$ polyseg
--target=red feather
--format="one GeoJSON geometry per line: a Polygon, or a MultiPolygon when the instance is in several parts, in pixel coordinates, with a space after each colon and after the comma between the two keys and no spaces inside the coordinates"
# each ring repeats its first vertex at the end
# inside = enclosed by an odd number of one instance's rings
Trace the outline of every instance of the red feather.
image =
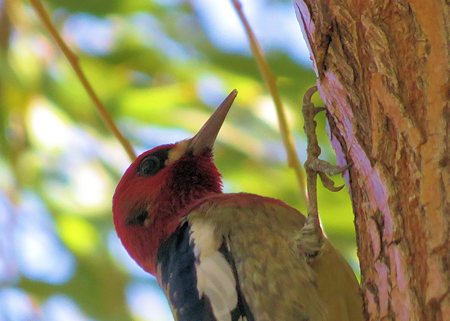
{"type": "Polygon", "coordinates": [[[186,213],[185,209],[195,201],[211,194],[221,193],[222,187],[221,176],[213,162],[211,150],[207,150],[202,154],[197,156],[190,154],[184,155],[174,163],[162,168],[155,176],[138,176],[139,165],[146,156],[163,149],[170,149],[176,146],[172,144],[159,146],[142,154],[132,163],[123,176],[116,189],[113,199],[113,211],[115,228],[124,246],[132,257],[143,269],[152,274],[156,275],[156,255],[161,243],[174,232],[186,213]],[[149,222],[146,226],[135,225],[131,226],[126,224],[127,217],[137,208],[147,210],[149,222]]]}

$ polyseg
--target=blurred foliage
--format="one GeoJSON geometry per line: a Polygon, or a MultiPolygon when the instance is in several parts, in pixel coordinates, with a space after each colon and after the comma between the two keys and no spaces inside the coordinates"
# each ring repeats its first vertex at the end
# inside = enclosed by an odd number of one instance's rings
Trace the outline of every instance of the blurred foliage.
{"type": "MultiPolygon", "coordinates": [[[[139,270],[122,249],[113,229],[111,215],[111,199],[116,183],[129,163],[126,154],[105,127],[69,65],[50,38],[27,1],[0,0],[0,316],[0,320],[172,320],[154,279],[139,270]]],[[[160,144],[187,138],[197,131],[215,106],[233,88],[239,89],[239,96],[219,137],[215,152],[216,161],[223,175],[227,192],[247,191],[281,199],[298,208],[305,208],[298,201],[298,190],[293,173],[286,166],[285,153],[280,142],[273,107],[243,39],[244,35],[233,38],[241,29],[231,10],[215,13],[220,21],[208,22],[207,17],[213,13],[207,1],[96,0],[88,1],[66,0],[48,0],[44,2],[61,34],[77,54],[88,77],[119,126],[139,152],[160,144]],[[216,24],[226,31],[224,38],[214,33],[216,24]]],[[[301,64],[300,53],[292,54],[292,44],[302,42],[300,28],[293,22],[291,33],[299,36],[298,40],[280,44],[265,35],[280,27],[280,20],[260,18],[262,9],[271,17],[276,11],[281,19],[295,20],[290,1],[271,0],[256,5],[251,1],[243,1],[244,7],[248,6],[250,23],[259,18],[267,28],[261,31],[256,22],[255,33],[262,38],[270,64],[278,78],[283,99],[289,109],[290,120],[303,161],[305,147],[299,103],[306,88],[314,83],[313,72],[301,64]]],[[[348,192],[332,193],[319,189],[319,205],[324,226],[333,243],[357,266],[351,208],[348,192]]],[[[324,115],[319,116],[319,134],[325,157],[333,162],[333,154],[327,142],[324,115]]]]}

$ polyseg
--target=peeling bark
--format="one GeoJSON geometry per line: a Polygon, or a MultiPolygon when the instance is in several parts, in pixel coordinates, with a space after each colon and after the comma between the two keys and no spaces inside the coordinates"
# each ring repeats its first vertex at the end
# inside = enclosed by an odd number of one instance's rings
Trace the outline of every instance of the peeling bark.
{"type": "Polygon", "coordinates": [[[444,0],[400,0],[396,1],[376,0],[369,1],[343,0],[296,0],[295,4],[298,20],[309,46],[321,95],[326,103],[331,130],[331,139],[341,163],[352,163],[348,180],[354,209],[358,241],[358,251],[362,274],[362,284],[367,320],[442,321],[450,316],[449,276],[450,254],[449,244],[450,196],[450,154],[449,145],[450,123],[448,74],[449,58],[449,8],[444,0]]]}

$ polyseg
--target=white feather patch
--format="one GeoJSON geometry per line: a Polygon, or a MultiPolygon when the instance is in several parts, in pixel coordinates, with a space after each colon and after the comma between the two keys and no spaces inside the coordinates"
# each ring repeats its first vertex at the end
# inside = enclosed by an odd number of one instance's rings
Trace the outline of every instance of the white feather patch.
{"type": "Polygon", "coordinates": [[[238,300],[236,289],[236,281],[234,277],[232,268],[221,253],[219,251],[221,241],[214,236],[214,228],[211,223],[195,221],[191,223],[191,239],[194,244],[194,249],[196,258],[197,288],[201,298],[204,294],[210,301],[213,313],[217,321],[231,321],[231,311],[236,308],[238,300]]]}

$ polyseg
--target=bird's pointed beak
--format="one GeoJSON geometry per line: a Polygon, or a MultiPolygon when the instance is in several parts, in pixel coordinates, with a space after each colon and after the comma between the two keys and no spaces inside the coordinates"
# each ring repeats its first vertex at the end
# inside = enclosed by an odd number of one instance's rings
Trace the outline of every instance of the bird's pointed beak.
{"type": "Polygon", "coordinates": [[[191,139],[189,145],[188,150],[192,151],[193,155],[199,155],[207,149],[211,149],[213,146],[222,125],[225,119],[227,114],[233,103],[238,93],[235,88],[224,100],[216,110],[210,117],[195,136],[191,139]]]}

